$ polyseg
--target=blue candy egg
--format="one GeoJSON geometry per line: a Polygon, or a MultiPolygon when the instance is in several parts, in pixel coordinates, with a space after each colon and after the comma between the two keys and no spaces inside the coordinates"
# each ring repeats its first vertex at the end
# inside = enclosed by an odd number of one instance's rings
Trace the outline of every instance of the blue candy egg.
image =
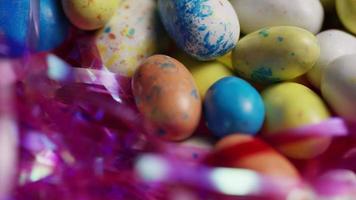
{"type": "Polygon", "coordinates": [[[159,0],[158,3],[159,12],[164,26],[172,39],[176,42],[177,46],[184,50],[188,54],[200,60],[211,60],[224,55],[234,48],[239,38],[240,30],[238,19],[236,14],[232,6],[228,0],[159,0]]]}
{"type": "Polygon", "coordinates": [[[35,33],[34,29],[30,29],[29,24],[31,23],[30,14],[31,9],[34,9],[34,5],[35,0],[0,0],[0,37],[2,44],[5,44],[1,50],[0,55],[5,56],[20,56],[23,54],[26,47],[33,47],[35,51],[44,51],[53,49],[57,47],[67,38],[69,31],[69,24],[62,10],[60,1],[56,0],[39,0],[39,13],[38,22],[39,28],[37,42],[32,37],[32,41],[29,41],[31,33],[35,33]]]}
{"type": "Polygon", "coordinates": [[[239,78],[230,76],[219,80],[210,87],[206,95],[204,102],[204,113],[206,122],[208,127],[216,136],[221,137],[234,133],[242,133],[255,135],[262,127],[265,115],[265,109],[263,101],[260,95],[254,87],[244,80],[239,78]]]}

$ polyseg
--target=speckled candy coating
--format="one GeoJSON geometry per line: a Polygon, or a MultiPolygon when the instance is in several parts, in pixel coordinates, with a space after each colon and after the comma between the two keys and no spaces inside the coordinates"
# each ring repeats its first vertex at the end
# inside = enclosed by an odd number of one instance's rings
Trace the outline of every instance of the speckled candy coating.
{"type": "Polygon", "coordinates": [[[149,132],[152,132],[163,138],[170,140],[180,140],[185,139],[193,133],[199,122],[201,114],[201,100],[192,76],[185,66],[176,60],[170,57],[162,55],[156,55],[148,58],[138,69],[133,77],[132,84],[133,92],[137,106],[145,118],[152,123],[153,127],[149,132]]]}
{"type": "Polygon", "coordinates": [[[211,60],[221,56],[229,52],[236,44],[238,40],[240,32],[238,18],[231,4],[226,0],[158,0],[159,11],[163,23],[167,31],[176,44],[187,53],[200,60],[211,60]]]}
{"type": "Polygon", "coordinates": [[[239,41],[237,46],[232,53],[232,62],[235,69],[241,76],[259,83],[270,83],[289,80],[293,79],[309,71],[318,60],[320,53],[320,48],[316,38],[314,35],[306,30],[297,27],[287,26],[275,26],[277,27],[264,28],[247,35],[239,41]]]}
{"type": "Polygon", "coordinates": [[[97,35],[96,44],[104,64],[110,71],[118,73],[125,76],[131,76],[142,62],[148,57],[160,50],[160,47],[167,43],[163,27],[161,26],[156,8],[157,5],[155,0],[124,0],[120,5],[115,14],[105,27],[97,35]]]}

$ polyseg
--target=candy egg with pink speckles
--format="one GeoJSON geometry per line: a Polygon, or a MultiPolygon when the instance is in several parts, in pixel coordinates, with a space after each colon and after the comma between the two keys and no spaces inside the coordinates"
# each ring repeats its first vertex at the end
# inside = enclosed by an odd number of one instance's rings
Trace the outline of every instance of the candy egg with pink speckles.
{"type": "Polygon", "coordinates": [[[168,56],[160,55],[154,55],[145,60],[139,67],[133,77],[132,86],[136,104],[139,110],[148,122],[148,131],[161,137],[168,140],[181,140],[191,136],[198,125],[200,118],[202,105],[199,93],[192,76],[185,66],[176,60],[168,56]]]}
{"type": "Polygon", "coordinates": [[[157,4],[155,0],[123,0],[114,15],[104,28],[97,33],[96,40],[96,46],[98,47],[99,53],[104,65],[111,71],[124,76],[132,76],[132,75],[140,64],[148,57],[160,51],[165,46],[168,44],[166,35],[158,17],[157,9],[157,4]]]}

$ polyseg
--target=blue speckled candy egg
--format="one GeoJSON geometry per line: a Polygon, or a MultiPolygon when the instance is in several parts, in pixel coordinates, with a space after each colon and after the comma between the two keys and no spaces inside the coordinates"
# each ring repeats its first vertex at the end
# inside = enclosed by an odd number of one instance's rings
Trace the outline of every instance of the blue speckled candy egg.
{"type": "Polygon", "coordinates": [[[216,136],[221,137],[238,132],[250,134],[254,135],[261,129],[265,115],[265,108],[261,95],[249,83],[239,78],[230,76],[219,80],[209,88],[204,101],[204,113],[206,122],[208,127],[216,136]]]}
{"type": "Polygon", "coordinates": [[[234,48],[239,38],[240,32],[240,28],[237,16],[232,6],[228,0],[159,0],[158,2],[159,12],[163,23],[168,33],[180,48],[190,55],[200,60],[211,60],[224,55],[234,48]]]}
{"type": "MultiPolygon", "coordinates": [[[[27,38],[29,34],[30,14],[31,4],[36,1],[20,0],[0,0],[0,39],[8,43],[8,49],[1,51],[0,55],[11,56],[21,56],[23,53],[27,42],[27,38]]],[[[69,30],[69,23],[63,13],[61,6],[60,1],[48,0],[41,0],[39,4],[39,39],[34,45],[36,51],[43,51],[50,50],[59,46],[64,41],[68,34],[69,30]]]]}

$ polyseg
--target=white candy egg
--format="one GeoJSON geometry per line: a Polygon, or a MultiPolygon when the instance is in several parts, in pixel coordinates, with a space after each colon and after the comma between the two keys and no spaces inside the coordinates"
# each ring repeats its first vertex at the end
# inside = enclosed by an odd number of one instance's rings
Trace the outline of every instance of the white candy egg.
{"type": "Polygon", "coordinates": [[[323,74],[321,86],[322,94],[323,96],[338,115],[350,121],[356,122],[356,54],[343,56],[337,59],[331,63],[323,70],[323,74]]]}
{"type": "Polygon", "coordinates": [[[342,56],[352,54],[356,54],[356,37],[350,34],[340,30],[328,30],[318,33],[317,38],[320,45],[321,53],[319,58],[312,70],[308,72],[308,78],[315,87],[320,88],[321,76],[323,68],[325,67],[334,60],[342,56]]]}
{"type": "Polygon", "coordinates": [[[231,0],[230,2],[232,3],[238,15],[242,32],[246,33],[250,33],[259,29],[272,26],[296,26],[307,30],[313,33],[316,33],[320,31],[323,21],[324,15],[324,11],[322,5],[319,0],[292,0],[294,1],[286,0],[231,0]]]}

